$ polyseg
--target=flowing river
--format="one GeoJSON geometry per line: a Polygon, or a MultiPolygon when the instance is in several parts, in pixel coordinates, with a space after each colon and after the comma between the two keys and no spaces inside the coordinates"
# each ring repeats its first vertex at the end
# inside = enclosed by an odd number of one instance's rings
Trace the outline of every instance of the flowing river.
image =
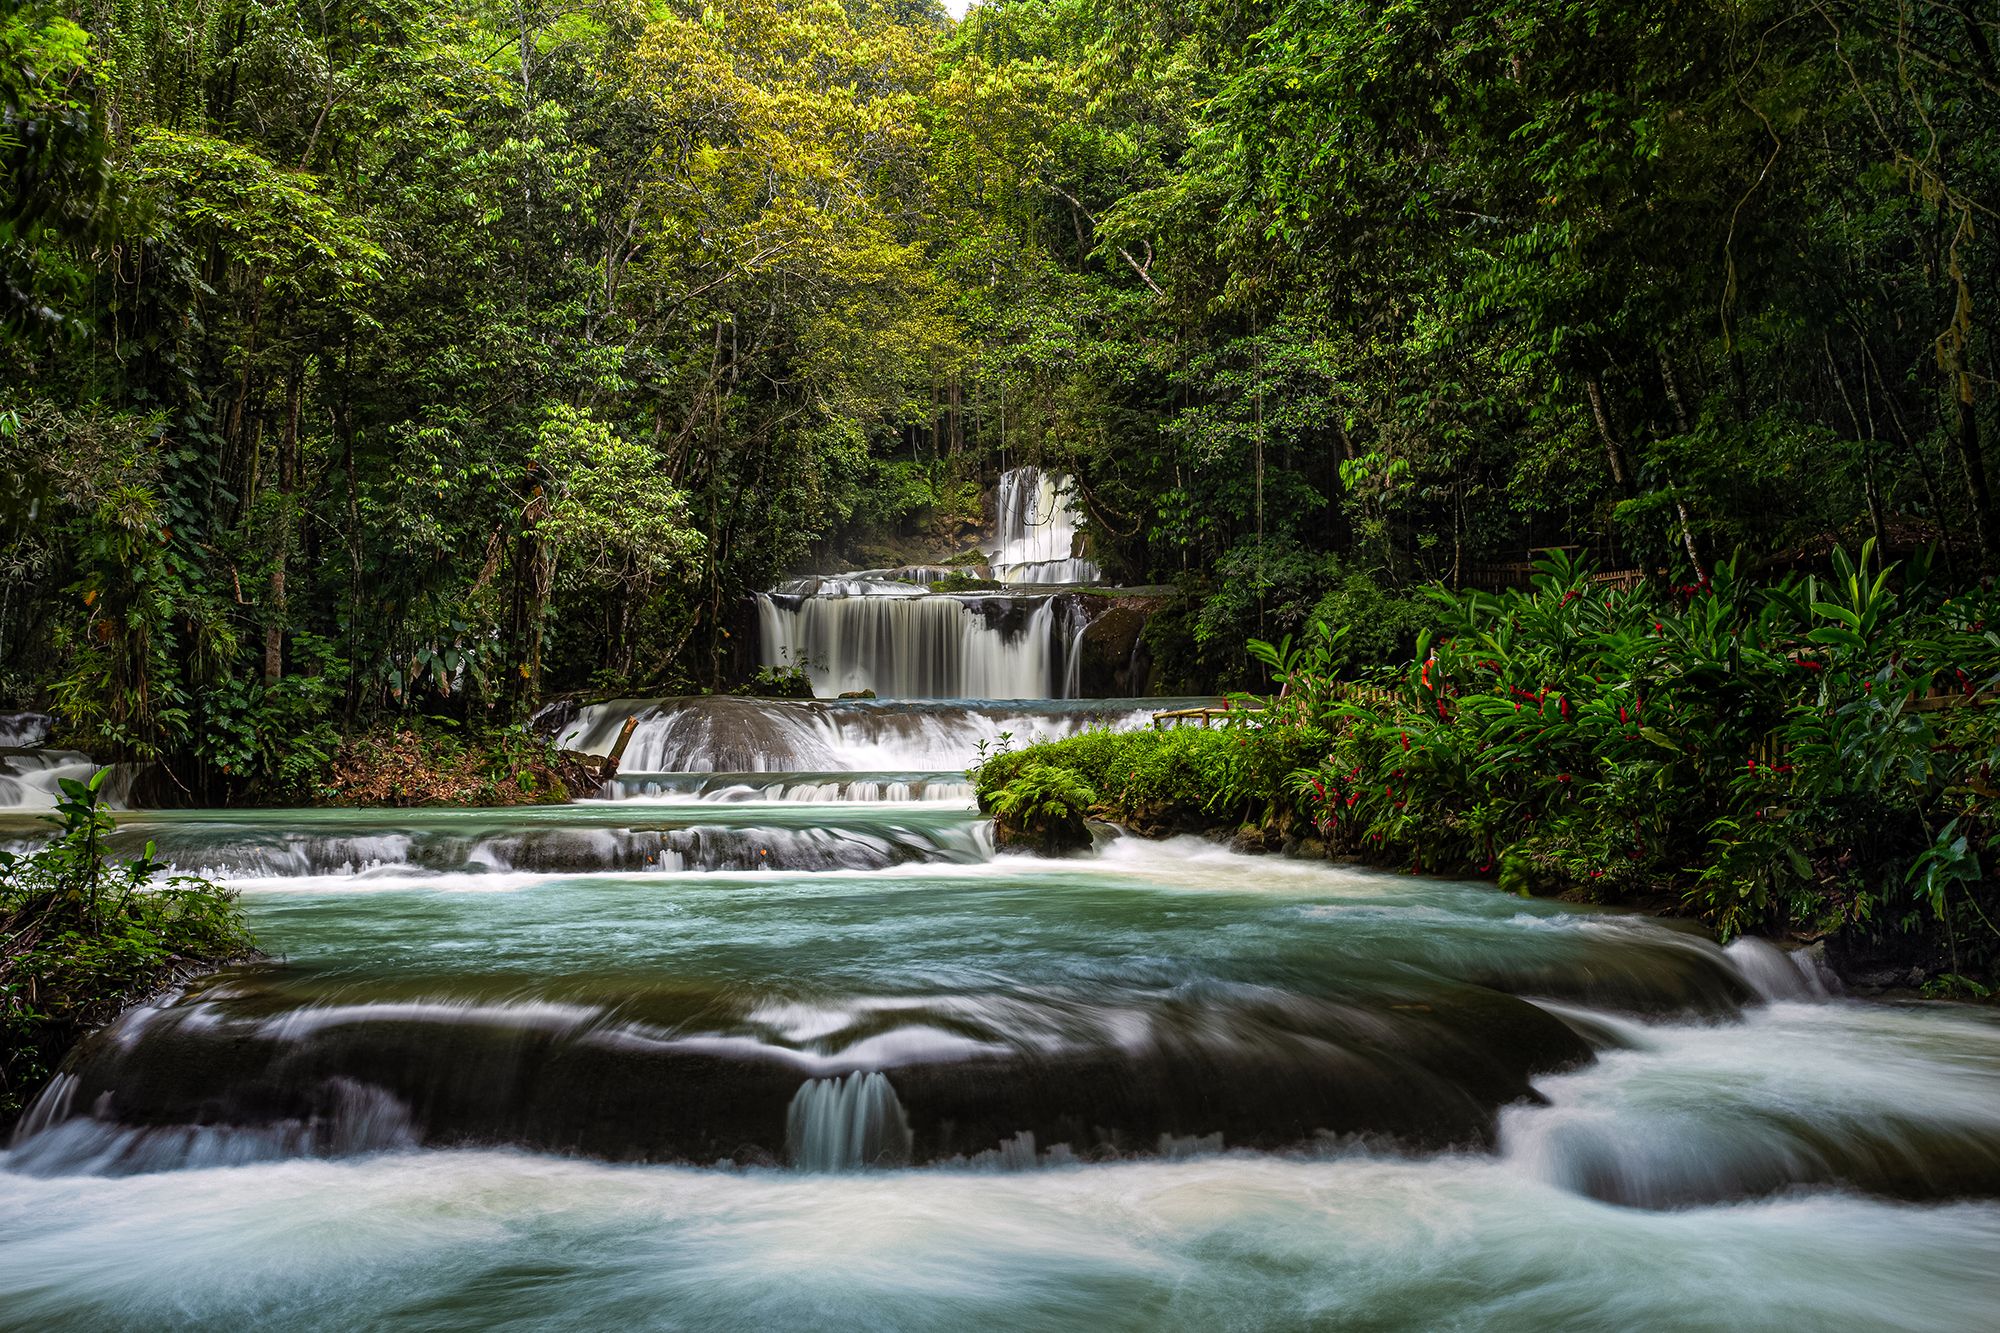
{"type": "Polygon", "coordinates": [[[630,714],[642,718],[624,778],[600,800],[532,810],[162,812],[125,815],[118,837],[233,881],[271,961],[225,971],[125,1017],[80,1049],[0,1158],[0,1328],[125,1329],[1980,1329],[2000,1326],[2000,1024],[1989,1009],[1842,999],[1799,958],[1650,918],[1507,897],[1490,887],[1230,852],[1206,841],[1111,838],[1080,860],[996,856],[961,772],[978,742],[1145,724],[1159,701],[805,703],[699,700],[604,704],[575,721],[568,738],[600,748],[630,714]]]}

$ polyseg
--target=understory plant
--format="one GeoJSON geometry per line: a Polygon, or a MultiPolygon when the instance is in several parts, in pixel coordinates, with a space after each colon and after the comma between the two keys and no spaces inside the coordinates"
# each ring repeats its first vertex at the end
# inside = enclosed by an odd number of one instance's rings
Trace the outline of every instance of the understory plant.
{"type": "Polygon", "coordinates": [[[1743,932],[1833,935],[1911,957],[1959,994],[1977,994],[2000,957],[2000,894],[1995,891],[1994,801],[2000,798],[2000,599],[1992,590],[1950,591],[1923,560],[1889,568],[1865,545],[1857,557],[1835,551],[1830,574],[1754,580],[1726,561],[1709,578],[1666,591],[1618,586],[1558,552],[1538,561],[1530,588],[1494,594],[1432,589],[1440,629],[1421,636],[1412,661],[1349,676],[1341,629],[1314,622],[1295,638],[1249,645],[1278,688],[1264,697],[1239,695],[1198,729],[1087,734],[995,757],[975,771],[980,798],[989,810],[1022,774],[1054,765],[1093,787],[1107,816],[1158,832],[1247,825],[1320,840],[1330,852],[1427,872],[1494,877],[1508,890],[1668,906],[1701,916],[1726,937],[1743,932]]]}
{"type": "Polygon", "coordinates": [[[1089,846],[1090,839],[1085,820],[1098,795],[1087,783],[1070,769],[1047,763],[1028,764],[991,796],[989,804],[995,817],[998,836],[1003,845],[1031,846],[1050,854],[1089,846]]]}
{"type": "Polygon", "coordinates": [[[200,877],[168,874],[150,841],[137,858],[122,861],[110,855],[105,841],[115,824],[101,794],[107,768],[86,782],[62,779],[63,798],[50,818],[57,835],[35,852],[0,851],[0,1126],[13,1120],[74,1042],[139,998],[201,968],[252,953],[253,947],[233,891],[200,877]]]}
{"type": "MultiPolygon", "coordinates": [[[[1339,847],[1420,869],[1498,875],[1506,886],[1613,899],[1666,890],[1728,935],[1745,930],[1938,929],[1950,953],[1992,958],[1999,943],[1990,881],[1993,775],[2000,758],[2000,714],[1988,706],[2000,681],[2000,603],[1989,591],[1947,594],[1921,562],[1899,571],[1876,563],[1871,544],[1856,559],[1836,551],[1831,577],[1787,576],[1759,586],[1725,563],[1709,579],[1659,595],[1603,585],[1586,566],[1554,553],[1539,561],[1531,589],[1495,595],[1436,591],[1444,629],[1421,640],[1416,660],[1340,692],[1307,723],[1274,706],[1265,725],[1320,727],[1330,739],[1322,758],[1289,778],[1298,809],[1339,847]]],[[[1321,685],[1307,665],[1283,672],[1286,697],[1309,697],[1321,685]]]]}

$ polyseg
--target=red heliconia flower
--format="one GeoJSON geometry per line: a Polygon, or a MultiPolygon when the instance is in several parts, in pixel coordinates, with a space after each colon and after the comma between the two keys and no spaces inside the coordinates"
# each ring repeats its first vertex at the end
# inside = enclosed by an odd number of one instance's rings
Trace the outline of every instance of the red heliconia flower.
{"type": "Polygon", "coordinates": [[[1410,749],[1410,744],[1406,733],[1399,733],[1399,737],[1402,749],[1406,752],[1410,749]]]}
{"type": "Polygon", "coordinates": [[[1627,709],[1621,705],[1618,710],[1619,721],[1623,724],[1628,721],[1627,709]]]}

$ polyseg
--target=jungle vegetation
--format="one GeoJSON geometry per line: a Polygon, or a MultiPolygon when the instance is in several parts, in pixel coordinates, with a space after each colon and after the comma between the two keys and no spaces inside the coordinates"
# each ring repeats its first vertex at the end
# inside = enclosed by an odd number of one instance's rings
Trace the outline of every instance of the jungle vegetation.
{"type": "Polygon", "coordinates": [[[1356,661],[1402,659],[1443,614],[1419,588],[1471,589],[1555,546],[1641,578],[1645,594],[1826,570],[1834,547],[1925,564],[1932,587],[1964,592],[2000,566],[1991,478],[2000,374],[1992,330],[2000,267],[2000,14],[1960,0],[989,0],[955,23],[931,0],[27,0],[0,17],[0,698],[55,708],[72,740],[102,758],[156,759],[210,801],[307,782],[355,727],[407,714],[514,720],[553,689],[683,690],[723,686],[744,664],[732,628],[744,593],[862,549],[920,551],[976,521],[981,482],[1006,463],[1039,460],[1076,476],[1094,555],[1119,580],[1180,590],[1147,632],[1170,689],[1260,685],[1243,643],[1348,622],[1356,661]]]}

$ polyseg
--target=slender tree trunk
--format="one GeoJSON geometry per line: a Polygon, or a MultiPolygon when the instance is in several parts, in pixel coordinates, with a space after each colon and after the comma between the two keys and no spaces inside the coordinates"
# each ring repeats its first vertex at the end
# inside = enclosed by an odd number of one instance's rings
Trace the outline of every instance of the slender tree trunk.
{"type": "Polygon", "coordinates": [[[1956,376],[1957,384],[1953,395],[1954,441],[1963,473],[1973,521],[1974,535],[1983,562],[1989,569],[2000,562],[2000,531],[1996,529],[1989,486],[1975,408],[1973,383],[1970,375],[1960,368],[1956,376]]]}
{"type": "Polygon", "coordinates": [[[1599,380],[1594,375],[1583,382],[1595,423],[1605,450],[1612,480],[1621,495],[1629,494],[1628,476],[1621,450],[1611,429],[1599,380]]]}
{"type": "Polygon", "coordinates": [[[295,374],[287,389],[286,419],[278,457],[278,512],[265,616],[265,635],[263,672],[266,685],[276,683],[283,676],[283,650],[287,603],[286,582],[288,557],[294,537],[292,513],[299,482],[298,433],[304,372],[295,374]]]}

